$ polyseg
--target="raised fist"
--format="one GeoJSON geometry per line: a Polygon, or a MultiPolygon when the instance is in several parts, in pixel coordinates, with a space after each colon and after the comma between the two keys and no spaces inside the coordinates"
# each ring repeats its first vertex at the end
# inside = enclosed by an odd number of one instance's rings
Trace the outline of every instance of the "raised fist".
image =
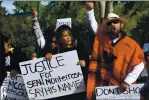
{"type": "Polygon", "coordinates": [[[37,18],[38,16],[38,12],[35,10],[33,10],[32,15],[33,18],[37,18]]]}
{"type": "Polygon", "coordinates": [[[86,6],[87,10],[91,10],[94,9],[94,3],[92,2],[86,2],[86,6]]]}

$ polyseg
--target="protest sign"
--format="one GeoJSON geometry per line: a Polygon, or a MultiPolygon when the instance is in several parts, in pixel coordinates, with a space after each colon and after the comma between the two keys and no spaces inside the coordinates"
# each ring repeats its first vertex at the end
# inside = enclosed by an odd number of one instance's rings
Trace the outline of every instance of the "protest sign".
{"type": "Polygon", "coordinates": [[[23,80],[22,75],[18,74],[14,77],[11,77],[10,75],[10,71],[9,73],[8,71],[7,76],[3,82],[2,86],[1,87],[1,100],[28,100],[27,91],[26,93],[25,85],[23,80]]]}
{"type": "MultiPolygon", "coordinates": [[[[7,96],[6,90],[8,86],[7,84],[7,80],[9,75],[8,74],[10,73],[8,73],[2,84],[1,89],[1,100],[3,100],[8,97],[7,96]]],[[[11,100],[13,100],[12,98],[11,100]]],[[[10,98],[10,97],[9,96],[9,98],[10,98]]]]}
{"type": "Polygon", "coordinates": [[[57,19],[56,28],[57,30],[58,28],[59,27],[62,25],[68,25],[71,29],[71,18],[63,18],[61,19],[57,19]]]}
{"type": "Polygon", "coordinates": [[[76,50],[73,51],[71,51],[54,55],[53,55],[51,60],[50,61],[45,58],[41,58],[34,60],[27,61],[25,62],[21,62],[20,65],[21,70],[25,84],[29,98],[30,99],[45,99],[57,97],[71,94],[83,92],[86,90],[83,78],[83,75],[79,64],[77,66],[78,60],[79,62],[76,50]]]}
{"type": "Polygon", "coordinates": [[[140,99],[140,90],[144,84],[132,84],[125,92],[121,93],[119,87],[120,86],[110,86],[100,87],[96,87],[95,91],[96,95],[96,100],[102,100],[102,99],[106,100],[110,100],[113,99],[111,100],[119,99],[124,100],[128,99],[126,100],[134,99],[132,100],[136,99],[140,99]]]}

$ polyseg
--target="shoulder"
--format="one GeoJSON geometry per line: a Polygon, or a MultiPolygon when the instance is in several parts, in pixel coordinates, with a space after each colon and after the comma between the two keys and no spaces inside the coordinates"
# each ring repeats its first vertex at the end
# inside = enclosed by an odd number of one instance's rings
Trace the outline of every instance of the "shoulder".
{"type": "Polygon", "coordinates": [[[122,38],[122,42],[126,45],[131,49],[133,49],[140,48],[141,50],[141,48],[139,44],[134,40],[131,38],[127,36],[125,36],[123,40],[122,38]]]}

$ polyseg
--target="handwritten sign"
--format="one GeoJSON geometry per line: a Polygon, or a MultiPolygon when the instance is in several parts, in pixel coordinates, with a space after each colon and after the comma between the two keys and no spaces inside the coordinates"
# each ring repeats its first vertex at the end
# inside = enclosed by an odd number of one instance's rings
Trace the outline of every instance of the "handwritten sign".
{"type": "Polygon", "coordinates": [[[120,86],[112,86],[100,87],[96,87],[95,91],[96,95],[96,100],[100,100],[102,99],[106,100],[110,100],[113,99],[111,100],[119,99],[124,100],[128,99],[126,100],[134,99],[132,100],[136,99],[134,100],[138,99],[136,100],[140,99],[140,90],[144,84],[134,84],[130,86],[125,92],[121,93],[119,87],[120,86]]]}
{"type": "Polygon", "coordinates": [[[7,76],[4,81],[1,87],[1,99],[6,100],[28,100],[27,92],[25,88],[25,86],[22,76],[23,75],[17,74],[14,78],[10,76],[10,71],[9,73],[8,71],[7,76]]]}
{"type": "Polygon", "coordinates": [[[56,28],[57,30],[58,28],[59,27],[62,25],[68,25],[71,29],[71,18],[63,18],[61,19],[57,19],[56,28]]]}
{"type": "Polygon", "coordinates": [[[74,51],[70,51],[65,53],[61,53],[56,55],[53,55],[51,60],[50,61],[45,58],[41,58],[34,60],[27,61],[25,62],[21,62],[20,65],[21,70],[26,87],[29,98],[30,99],[45,99],[57,97],[71,94],[83,92],[86,90],[85,87],[83,76],[80,66],[81,65],[77,65],[78,59],[77,53],[76,50],[74,51]]]}
{"type": "Polygon", "coordinates": [[[10,97],[7,97],[7,91],[6,90],[8,86],[7,84],[8,76],[9,73],[7,73],[7,76],[4,80],[1,87],[1,99],[4,100],[5,98],[9,99],[9,98],[13,100],[16,100],[10,97]]]}

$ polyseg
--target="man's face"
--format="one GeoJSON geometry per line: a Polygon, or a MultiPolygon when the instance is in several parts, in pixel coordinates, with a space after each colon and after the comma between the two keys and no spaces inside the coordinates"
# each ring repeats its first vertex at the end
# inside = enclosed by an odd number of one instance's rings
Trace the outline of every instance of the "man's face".
{"type": "Polygon", "coordinates": [[[119,37],[120,31],[123,25],[121,24],[123,23],[119,23],[121,22],[117,19],[112,19],[112,20],[106,23],[108,27],[108,34],[112,39],[117,38],[119,37]]]}

